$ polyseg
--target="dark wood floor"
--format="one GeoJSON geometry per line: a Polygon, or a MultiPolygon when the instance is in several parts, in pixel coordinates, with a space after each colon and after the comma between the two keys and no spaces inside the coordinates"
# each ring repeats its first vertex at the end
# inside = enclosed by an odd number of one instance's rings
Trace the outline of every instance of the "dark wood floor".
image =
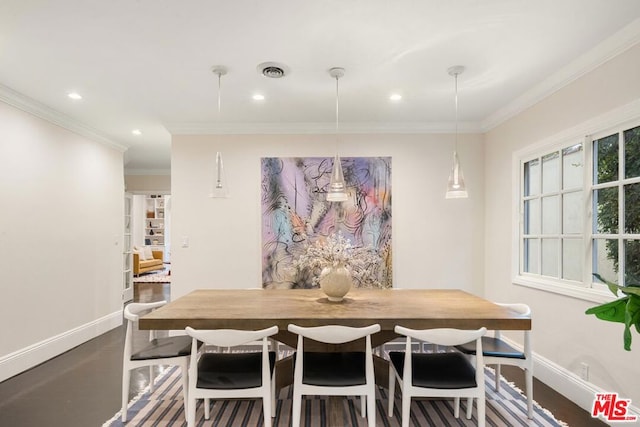
{"type": "MultiPolygon", "coordinates": [[[[28,371],[0,383],[0,427],[33,427],[37,426],[60,427],[83,427],[100,426],[119,410],[120,403],[123,341],[124,337],[124,328],[117,328],[28,371]]],[[[574,427],[607,426],[602,421],[592,419],[588,413],[539,381],[534,380],[534,399],[559,419],[574,427]]],[[[131,397],[148,385],[148,369],[140,369],[132,376],[131,397]]],[[[503,367],[503,374],[520,388],[524,390],[524,377],[518,368],[503,367]]],[[[149,300],[161,299],[154,290],[145,289],[140,295],[149,300]]]]}
{"type": "MultiPolygon", "coordinates": [[[[566,422],[569,426],[582,427],[597,427],[608,426],[602,421],[591,417],[590,413],[584,410],[545,384],[534,378],[533,391],[534,400],[542,406],[552,412],[557,419],[566,422]]],[[[502,375],[508,380],[512,382],[521,390],[525,390],[525,381],[523,371],[517,367],[507,366],[501,366],[502,375]]]]}

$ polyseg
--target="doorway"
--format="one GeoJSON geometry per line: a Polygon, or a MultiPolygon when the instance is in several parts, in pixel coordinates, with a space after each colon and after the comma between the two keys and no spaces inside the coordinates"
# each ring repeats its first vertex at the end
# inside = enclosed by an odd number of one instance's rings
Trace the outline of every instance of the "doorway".
{"type": "Polygon", "coordinates": [[[170,265],[171,259],[171,194],[153,193],[155,194],[134,194],[132,202],[132,244],[134,248],[150,247],[152,251],[163,251],[163,262],[170,265]]]}
{"type": "Polygon", "coordinates": [[[151,297],[158,292],[166,292],[171,280],[171,194],[155,193],[131,194],[131,256],[131,286],[130,297],[134,302],[151,297]]]}

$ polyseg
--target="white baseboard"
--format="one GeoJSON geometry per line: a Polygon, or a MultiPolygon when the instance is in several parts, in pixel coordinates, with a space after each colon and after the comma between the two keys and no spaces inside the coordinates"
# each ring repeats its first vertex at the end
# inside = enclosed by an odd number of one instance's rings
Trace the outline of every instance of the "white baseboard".
{"type": "Polygon", "coordinates": [[[0,382],[12,377],[44,362],[121,325],[122,325],[122,311],[120,310],[96,320],[29,346],[4,356],[0,357],[0,382]]]}
{"type": "MultiPolygon", "coordinates": [[[[597,393],[615,392],[615,390],[605,390],[589,382],[582,379],[577,375],[555,363],[539,355],[534,352],[534,377],[547,385],[591,414],[594,398],[597,393]]],[[[629,407],[631,414],[640,417],[640,408],[636,405],[640,402],[635,402],[636,404],[629,407]]],[[[501,337],[515,348],[522,349],[519,344],[504,337],[501,337]]]]}

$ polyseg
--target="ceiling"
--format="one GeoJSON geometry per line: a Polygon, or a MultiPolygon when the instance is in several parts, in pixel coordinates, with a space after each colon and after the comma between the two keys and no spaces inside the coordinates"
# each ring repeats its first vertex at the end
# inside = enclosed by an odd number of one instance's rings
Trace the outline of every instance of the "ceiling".
{"type": "Polygon", "coordinates": [[[295,0],[257,1],[169,0],[1,0],[0,7],[0,98],[33,108],[82,133],[129,148],[125,154],[125,168],[131,172],[169,170],[171,133],[249,133],[332,132],[335,127],[335,81],[328,74],[329,67],[345,67],[345,76],[340,79],[340,129],[345,132],[424,132],[451,131],[454,121],[454,79],[446,73],[449,66],[463,65],[467,68],[458,81],[460,130],[485,131],[640,40],[640,0],[396,0],[307,1],[295,0]],[[283,63],[290,70],[283,79],[269,79],[259,74],[257,66],[265,61],[283,63]],[[210,71],[214,65],[225,65],[229,73],[221,79],[221,114],[217,113],[217,77],[210,71]],[[67,94],[76,91],[84,98],[72,101],[67,94]],[[400,101],[389,101],[391,93],[403,95],[400,101]],[[251,99],[256,92],[265,96],[261,102],[251,99]],[[141,129],[142,135],[132,135],[132,129],[141,129]]]}

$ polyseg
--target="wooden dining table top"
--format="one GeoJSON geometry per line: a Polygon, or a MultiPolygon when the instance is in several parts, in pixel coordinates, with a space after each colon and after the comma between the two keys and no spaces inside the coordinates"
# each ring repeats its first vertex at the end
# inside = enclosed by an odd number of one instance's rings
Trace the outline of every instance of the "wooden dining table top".
{"type": "Polygon", "coordinates": [[[342,302],[330,302],[320,289],[266,290],[258,289],[197,289],[140,318],[139,325],[141,329],[177,330],[190,326],[197,329],[250,329],[255,330],[276,325],[283,331],[291,323],[303,326],[317,326],[334,324],[358,327],[378,323],[383,331],[391,332],[396,325],[417,329],[440,328],[475,329],[483,326],[490,330],[531,330],[531,318],[520,314],[465,291],[452,289],[352,289],[342,302]]]}

